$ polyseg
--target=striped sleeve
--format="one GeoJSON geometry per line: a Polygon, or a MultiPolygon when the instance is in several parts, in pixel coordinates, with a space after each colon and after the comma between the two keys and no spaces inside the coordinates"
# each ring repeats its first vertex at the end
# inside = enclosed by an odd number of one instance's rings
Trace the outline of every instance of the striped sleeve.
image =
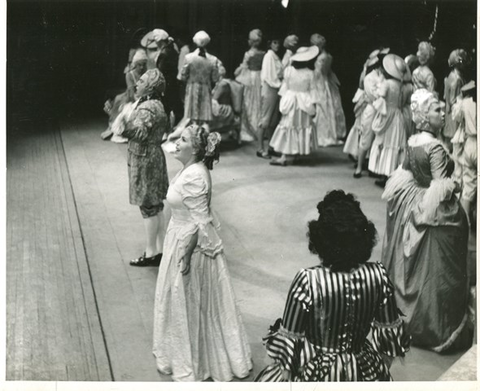
{"type": "Polygon", "coordinates": [[[379,352],[392,357],[403,356],[409,350],[411,338],[404,330],[404,323],[400,316],[403,315],[397,307],[394,292],[394,288],[383,265],[378,264],[382,281],[382,296],[377,309],[372,327],[372,331],[373,341],[379,352]]]}
{"type": "Polygon", "coordinates": [[[285,370],[294,371],[299,367],[300,355],[305,343],[305,330],[307,317],[311,304],[311,298],[308,280],[308,275],[305,270],[301,270],[294,279],[290,288],[284,312],[283,319],[279,319],[274,326],[270,328],[270,332],[264,339],[268,355],[285,370]]]}

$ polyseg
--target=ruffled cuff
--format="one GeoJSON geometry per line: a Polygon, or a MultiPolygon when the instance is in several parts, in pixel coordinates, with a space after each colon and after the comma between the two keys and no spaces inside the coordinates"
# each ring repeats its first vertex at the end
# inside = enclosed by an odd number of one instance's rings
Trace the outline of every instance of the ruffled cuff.
{"type": "Polygon", "coordinates": [[[263,340],[266,347],[267,353],[271,358],[285,370],[289,370],[293,374],[302,368],[316,356],[316,349],[314,345],[309,342],[305,337],[303,333],[301,334],[296,333],[286,330],[282,325],[282,319],[278,318],[274,325],[269,327],[269,332],[263,340]]]}
{"type": "Polygon", "coordinates": [[[405,356],[405,353],[410,350],[411,337],[405,333],[403,320],[399,318],[394,323],[388,324],[381,324],[375,321],[372,323],[372,339],[378,351],[390,357],[405,356]]]}
{"type": "Polygon", "coordinates": [[[222,241],[218,235],[216,230],[212,223],[212,220],[205,223],[195,223],[198,230],[198,240],[196,249],[207,256],[213,258],[223,251],[223,245],[222,241]]]}
{"type": "Polygon", "coordinates": [[[412,220],[416,226],[426,225],[427,226],[463,226],[463,211],[455,193],[459,191],[459,186],[452,178],[443,178],[441,179],[435,179],[430,183],[430,187],[426,190],[420,202],[416,205],[412,211],[412,220]]]}

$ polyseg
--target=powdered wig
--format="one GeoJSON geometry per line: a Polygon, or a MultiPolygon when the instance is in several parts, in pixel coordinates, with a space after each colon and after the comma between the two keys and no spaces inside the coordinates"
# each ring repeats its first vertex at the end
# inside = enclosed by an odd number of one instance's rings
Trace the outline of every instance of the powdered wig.
{"type": "Polygon", "coordinates": [[[310,221],[308,225],[309,251],[320,256],[323,265],[331,267],[332,271],[348,272],[369,260],[373,248],[377,241],[377,233],[374,225],[363,213],[358,202],[352,194],[347,194],[342,190],[335,190],[327,193],[323,201],[318,203],[317,208],[319,215],[318,219],[310,221]]]}
{"type": "Polygon", "coordinates": [[[454,49],[450,54],[448,59],[448,63],[449,67],[454,67],[460,65],[465,65],[465,64],[467,60],[467,52],[463,49],[454,49]]]}
{"type": "Polygon", "coordinates": [[[426,89],[422,88],[417,90],[412,94],[411,99],[411,104],[412,118],[418,130],[430,130],[430,124],[428,119],[428,115],[430,108],[431,104],[438,102],[438,98],[431,92],[426,89]]]}
{"type": "Polygon", "coordinates": [[[197,157],[197,161],[203,161],[206,166],[209,170],[213,170],[213,161],[219,161],[219,147],[221,140],[220,134],[216,132],[210,132],[203,126],[194,124],[185,128],[190,132],[192,145],[197,157]]]}
{"type": "Polygon", "coordinates": [[[156,68],[152,68],[154,69],[147,70],[144,75],[146,75],[146,85],[144,93],[145,95],[149,95],[156,94],[160,95],[164,92],[166,83],[163,74],[156,68]]]}
{"type": "Polygon", "coordinates": [[[432,61],[435,54],[435,47],[434,47],[428,42],[424,41],[419,43],[418,48],[417,55],[420,65],[426,65],[430,63],[432,61]]]}

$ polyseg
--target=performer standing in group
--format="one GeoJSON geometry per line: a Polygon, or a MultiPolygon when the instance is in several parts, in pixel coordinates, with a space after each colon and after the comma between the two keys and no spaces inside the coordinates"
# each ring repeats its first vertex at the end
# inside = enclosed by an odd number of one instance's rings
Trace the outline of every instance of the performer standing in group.
{"type": "Polygon", "coordinates": [[[381,381],[392,380],[388,369],[394,356],[404,356],[409,349],[410,339],[404,329],[395,301],[394,289],[381,263],[367,262],[376,243],[376,231],[372,222],[364,215],[352,194],[346,194],[340,189],[327,194],[317,206],[319,218],[308,223],[309,250],[321,259],[321,265],[300,270],[294,278],[287,297],[283,318],[278,320],[264,339],[268,355],[275,361],[257,376],[256,381],[303,381],[307,382],[336,381],[381,381]],[[371,330],[373,344],[367,337],[371,330]]]}
{"type": "Polygon", "coordinates": [[[445,126],[442,133],[443,139],[447,144],[447,146],[451,149],[454,156],[458,154],[458,151],[455,151],[451,141],[457,129],[456,123],[453,119],[452,108],[458,96],[461,95],[461,89],[465,83],[464,73],[467,57],[466,51],[462,49],[456,49],[449,54],[448,64],[451,69],[449,76],[445,78],[444,85],[445,113],[445,126]]]}
{"type": "Polygon", "coordinates": [[[261,74],[262,86],[262,98],[261,103],[262,117],[259,125],[258,138],[258,143],[259,147],[257,151],[257,156],[263,158],[269,159],[270,155],[268,151],[268,148],[264,149],[264,145],[265,137],[267,140],[267,147],[279,120],[279,97],[278,93],[283,77],[283,69],[281,61],[278,55],[280,44],[279,40],[271,40],[269,43],[269,49],[263,58],[261,74]]]}
{"type": "Polygon", "coordinates": [[[376,111],[373,104],[379,97],[379,87],[383,84],[385,79],[381,67],[381,60],[377,57],[373,57],[368,60],[364,80],[364,95],[365,107],[361,113],[358,127],[359,127],[358,157],[356,169],[353,175],[357,179],[361,177],[366,159],[374,140],[375,136],[372,126],[376,111]]]}
{"type": "Polygon", "coordinates": [[[184,165],[172,181],[167,197],[172,213],[165,240],[164,257],[159,270],[155,297],[153,349],[158,370],[162,373],[171,374],[174,381],[201,381],[211,378],[215,381],[230,381],[233,377],[242,378],[248,376],[252,366],[250,349],[240,313],[238,309],[225,258],[222,242],[218,235],[211,212],[212,184],[210,173],[214,161],[218,160],[220,137],[219,133],[209,133],[203,126],[191,125],[185,129],[177,142],[174,157],[184,165]]]}
{"type": "Polygon", "coordinates": [[[238,82],[244,85],[243,94],[243,102],[241,120],[241,139],[245,141],[250,141],[257,140],[258,136],[257,130],[260,123],[262,113],[261,110],[261,93],[262,89],[261,74],[262,63],[265,52],[259,49],[262,39],[262,33],[260,29],[255,29],[249,32],[248,42],[250,49],[245,53],[241,65],[235,70],[234,74],[238,82]]]}
{"type": "Polygon", "coordinates": [[[182,80],[186,81],[186,91],[185,100],[184,117],[198,124],[209,123],[212,119],[212,90],[219,78],[219,71],[220,61],[214,56],[206,52],[206,47],[210,41],[209,35],[204,31],[198,31],[193,38],[193,42],[197,45],[197,49],[193,52],[185,55],[185,63],[181,75],[182,80]]]}
{"type": "Polygon", "coordinates": [[[316,132],[312,121],[315,114],[315,100],[314,63],[319,51],[317,46],[299,48],[295,55],[291,57],[292,65],[285,69],[283,82],[279,92],[280,98],[280,111],[282,117],[270,141],[270,146],[277,152],[282,154],[280,158],[271,160],[270,164],[284,166],[292,162],[297,155],[307,155],[318,148],[316,132]]]}
{"type": "Polygon", "coordinates": [[[406,316],[406,331],[412,335],[412,344],[441,352],[454,348],[467,347],[471,342],[471,333],[467,326],[467,301],[468,289],[467,266],[467,249],[468,233],[466,215],[456,195],[457,185],[451,177],[454,165],[443,145],[437,138],[444,124],[444,113],[436,95],[425,89],[418,89],[412,96],[412,115],[418,131],[409,140],[404,165],[396,170],[388,181],[382,198],[387,199],[387,222],[382,255],[382,260],[394,284],[397,303],[406,316]]]}
{"type": "Polygon", "coordinates": [[[284,56],[282,58],[282,63],[283,69],[285,69],[289,66],[291,65],[291,58],[295,53],[298,48],[299,44],[299,39],[297,35],[291,34],[284,39],[284,43],[283,43],[285,50],[284,56]]]}
{"type": "Polygon", "coordinates": [[[310,43],[318,47],[320,52],[315,64],[315,85],[317,96],[316,114],[314,120],[319,146],[327,146],[341,144],[343,143],[342,139],[346,136],[346,127],[344,111],[343,111],[339,89],[340,83],[336,75],[331,69],[333,58],[325,49],[326,39],[318,33],[311,35],[310,43]]]}
{"type": "Polygon", "coordinates": [[[426,89],[432,93],[436,91],[436,80],[433,73],[429,67],[429,64],[433,61],[435,53],[435,48],[428,42],[419,42],[417,54],[419,65],[413,72],[412,75],[412,79],[415,89],[419,89],[422,88],[426,89]]]}
{"type": "Polygon", "coordinates": [[[133,110],[126,120],[125,128],[121,134],[128,139],[128,163],[130,204],[139,205],[145,227],[147,240],[145,252],[138,258],[129,262],[133,266],[158,266],[162,256],[164,233],[163,200],[165,199],[168,188],[168,177],[165,158],[161,145],[162,138],[168,127],[168,121],[160,97],[165,87],[165,80],[159,70],[155,68],[146,72],[137,82],[136,93],[138,101],[134,103],[133,110]]]}
{"type": "Polygon", "coordinates": [[[384,187],[387,178],[398,166],[403,160],[405,148],[407,143],[404,118],[402,111],[402,82],[407,72],[405,61],[399,56],[392,54],[387,54],[384,58],[382,62],[385,79],[378,87],[378,98],[373,103],[376,113],[372,123],[372,128],[375,133],[375,137],[371,149],[368,169],[375,174],[383,177],[375,182],[379,186],[384,187]]]}
{"type": "Polygon", "coordinates": [[[477,111],[476,98],[476,85],[474,81],[471,81],[462,87],[460,96],[457,97],[457,101],[453,106],[452,111],[453,119],[458,126],[457,131],[452,140],[454,148],[457,152],[456,161],[461,168],[455,170],[456,174],[455,178],[461,185],[461,202],[467,215],[470,225],[471,225],[470,217],[477,194],[477,153],[478,149],[477,142],[477,120],[476,115],[477,111]]]}

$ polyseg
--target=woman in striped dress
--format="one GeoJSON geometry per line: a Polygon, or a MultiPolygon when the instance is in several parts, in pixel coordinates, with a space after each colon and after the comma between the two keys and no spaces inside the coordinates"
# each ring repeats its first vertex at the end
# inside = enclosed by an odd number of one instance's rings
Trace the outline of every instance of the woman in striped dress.
{"type": "Polygon", "coordinates": [[[392,357],[403,356],[409,349],[410,337],[403,332],[403,323],[396,305],[393,287],[383,266],[379,263],[367,263],[376,242],[376,231],[374,225],[366,217],[352,194],[346,194],[339,189],[329,193],[317,206],[319,218],[308,223],[309,249],[320,257],[322,265],[300,270],[294,279],[287,298],[283,318],[278,320],[264,339],[268,355],[275,361],[257,376],[256,381],[360,381],[391,380],[389,366],[392,357]],[[371,330],[372,334],[371,342],[367,337],[371,330]]]}

